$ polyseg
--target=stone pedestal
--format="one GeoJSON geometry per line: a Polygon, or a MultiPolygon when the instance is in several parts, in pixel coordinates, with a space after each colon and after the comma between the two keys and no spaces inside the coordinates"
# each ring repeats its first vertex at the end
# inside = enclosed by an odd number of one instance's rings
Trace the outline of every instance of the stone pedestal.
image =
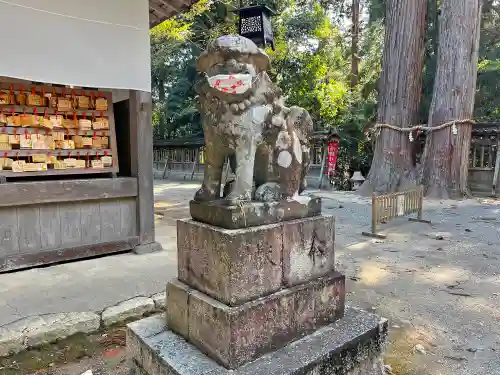
{"type": "Polygon", "coordinates": [[[299,200],[295,200],[272,202],[256,202],[244,203],[241,205],[226,205],[224,201],[204,202],[190,201],[190,212],[193,219],[205,223],[228,229],[237,229],[276,223],[290,220],[316,216],[321,214],[321,199],[317,197],[300,196],[299,200]]]}
{"type": "Polygon", "coordinates": [[[233,230],[220,228],[190,220],[179,221],[177,226],[178,248],[178,276],[179,280],[208,295],[228,305],[235,306],[275,292],[285,287],[302,283],[334,271],[334,217],[323,215],[309,218],[256,227],[233,230]]]}
{"type": "Polygon", "coordinates": [[[387,321],[369,313],[352,308],[346,307],[344,318],[282,348],[261,357],[235,370],[229,370],[202,353],[198,348],[165,327],[163,315],[152,317],[130,324],[127,329],[127,347],[134,371],[132,375],[319,375],[385,375],[381,355],[387,335],[387,321]]]}
{"type": "MultiPolygon", "coordinates": [[[[334,237],[335,223],[333,216],[320,215],[317,210],[321,211],[320,201],[314,199],[294,208],[301,218],[291,219],[295,214],[289,213],[286,220],[276,220],[272,210],[264,211],[258,208],[265,225],[256,226],[258,215],[244,225],[233,209],[208,203],[195,203],[191,206],[204,221],[184,220],[178,221],[178,279],[167,284],[167,312],[163,321],[154,318],[129,325],[127,345],[137,370],[149,375],[170,374],[239,374],[340,374],[373,375],[383,374],[379,359],[387,323],[372,315],[352,309],[345,309],[345,277],[335,271],[334,237]]],[[[252,211],[252,206],[245,206],[245,215],[252,211]]]]}
{"type": "Polygon", "coordinates": [[[192,343],[216,361],[230,369],[234,369],[263,355],[277,349],[343,317],[344,313],[344,277],[336,272],[329,275],[304,284],[282,290],[235,307],[228,306],[179,282],[170,283],[167,288],[167,326],[173,331],[192,343]]]}

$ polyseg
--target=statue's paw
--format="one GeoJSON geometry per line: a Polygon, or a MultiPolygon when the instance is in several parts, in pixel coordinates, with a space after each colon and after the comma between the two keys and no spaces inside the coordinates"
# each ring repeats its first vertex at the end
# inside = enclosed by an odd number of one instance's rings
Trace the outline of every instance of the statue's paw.
{"type": "Polygon", "coordinates": [[[216,199],[216,195],[214,193],[203,187],[197,191],[193,200],[203,202],[215,200],[216,199]]]}
{"type": "Polygon", "coordinates": [[[272,202],[279,201],[284,199],[281,188],[280,184],[273,182],[267,182],[257,188],[255,195],[255,200],[262,202],[272,202]]]}
{"type": "Polygon", "coordinates": [[[247,192],[243,194],[239,194],[232,192],[225,198],[225,199],[229,205],[237,205],[249,202],[252,200],[251,197],[251,193],[247,192]]]}

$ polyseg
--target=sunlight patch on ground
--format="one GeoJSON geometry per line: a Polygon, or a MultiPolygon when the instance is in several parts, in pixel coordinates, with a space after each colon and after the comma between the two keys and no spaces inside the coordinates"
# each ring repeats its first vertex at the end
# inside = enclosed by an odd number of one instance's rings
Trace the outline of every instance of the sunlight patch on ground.
{"type": "Polygon", "coordinates": [[[500,201],[499,199],[489,198],[482,198],[478,201],[484,204],[496,205],[500,205],[500,201]]]}
{"type": "Polygon", "coordinates": [[[157,194],[170,190],[174,189],[189,190],[196,189],[200,187],[200,183],[163,183],[161,184],[155,184],[154,189],[154,193],[157,194]]]}
{"type": "MultiPolygon", "coordinates": [[[[384,362],[391,366],[393,375],[424,375],[437,374],[424,365],[418,365],[419,361],[414,357],[423,356],[415,351],[415,346],[419,344],[423,346],[426,351],[432,352],[432,345],[433,337],[424,330],[419,328],[410,327],[405,330],[393,329],[390,333],[389,344],[384,356],[384,362]]],[[[452,375],[448,373],[439,372],[439,375],[452,375]]]]}
{"type": "Polygon", "coordinates": [[[427,271],[420,271],[415,276],[421,280],[419,281],[433,281],[437,285],[443,285],[447,283],[451,284],[457,282],[455,281],[463,280],[468,278],[467,272],[462,269],[458,269],[438,267],[434,267],[427,271]]]}
{"type": "Polygon", "coordinates": [[[364,263],[361,267],[359,274],[362,283],[368,285],[372,285],[377,284],[383,281],[389,281],[390,276],[390,272],[383,268],[386,266],[379,263],[364,263]]]}
{"type": "Polygon", "coordinates": [[[352,244],[349,245],[344,247],[345,251],[344,249],[345,252],[353,250],[358,251],[363,250],[371,243],[368,241],[364,242],[360,242],[352,244]]]}
{"type": "Polygon", "coordinates": [[[170,203],[166,201],[155,201],[154,203],[154,207],[157,208],[166,208],[170,207],[182,205],[179,203],[170,203]]]}

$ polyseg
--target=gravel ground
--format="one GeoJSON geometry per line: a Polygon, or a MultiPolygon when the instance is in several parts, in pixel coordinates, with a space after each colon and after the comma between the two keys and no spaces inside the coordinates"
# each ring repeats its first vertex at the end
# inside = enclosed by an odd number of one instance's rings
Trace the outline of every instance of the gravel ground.
{"type": "Polygon", "coordinates": [[[349,303],[378,312],[392,321],[391,345],[387,353],[387,361],[398,374],[470,375],[500,375],[500,201],[487,200],[445,201],[428,201],[424,206],[424,218],[431,220],[433,225],[414,223],[401,219],[388,223],[380,228],[389,235],[386,240],[368,240],[358,234],[363,230],[368,230],[369,200],[347,194],[334,193],[323,194],[324,203],[328,211],[336,212],[337,219],[337,260],[339,268],[348,278],[349,303]]]}
{"type": "MultiPolygon", "coordinates": [[[[338,269],[346,274],[349,303],[375,312],[391,320],[390,343],[387,350],[386,361],[397,375],[500,375],[500,201],[478,199],[462,201],[425,201],[424,218],[432,220],[432,225],[412,223],[400,218],[380,227],[389,236],[384,241],[362,237],[361,232],[369,229],[370,200],[349,194],[333,192],[314,192],[324,198],[324,212],[336,215],[336,252],[338,269]]],[[[119,348],[111,352],[96,352],[92,358],[85,358],[81,362],[59,365],[38,374],[80,374],[92,368],[93,375],[126,375],[127,371],[124,351],[119,348]]]]}

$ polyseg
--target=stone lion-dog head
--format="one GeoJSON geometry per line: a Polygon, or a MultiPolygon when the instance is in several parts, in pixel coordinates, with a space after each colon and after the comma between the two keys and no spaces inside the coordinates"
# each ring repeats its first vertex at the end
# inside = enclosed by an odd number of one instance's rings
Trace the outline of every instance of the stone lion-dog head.
{"type": "Polygon", "coordinates": [[[270,57],[252,41],[241,36],[235,35],[227,35],[219,38],[211,42],[199,58],[197,64],[197,69],[203,76],[197,87],[197,91],[200,97],[201,104],[213,112],[225,112],[229,111],[235,114],[241,113],[252,106],[271,103],[281,95],[281,90],[273,84],[266,71],[270,68],[270,57]]]}

